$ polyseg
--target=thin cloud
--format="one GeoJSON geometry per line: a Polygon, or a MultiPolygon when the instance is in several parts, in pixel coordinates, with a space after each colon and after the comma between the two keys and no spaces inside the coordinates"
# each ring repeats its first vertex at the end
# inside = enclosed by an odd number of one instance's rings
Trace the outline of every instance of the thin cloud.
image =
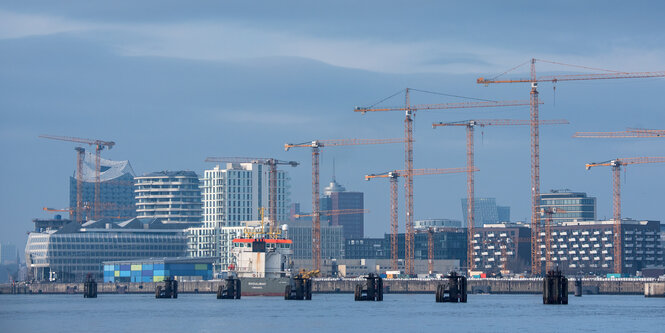
{"type": "MultiPolygon", "coordinates": [[[[0,39],[14,38],[76,32],[96,42],[109,44],[118,54],[126,56],[170,57],[183,59],[230,62],[271,57],[296,57],[307,58],[340,67],[388,73],[444,73],[457,74],[480,73],[499,73],[520,62],[532,57],[618,70],[637,71],[660,69],[665,53],[664,49],[643,49],[626,46],[617,46],[600,54],[581,55],[573,54],[530,54],[526,50],[475,44],[471,42],[451,39],[442,39],[411,42],[397,42],[359,37],[339,38],[325,38],[275,29],[267,30],[255,28],[241,22],[220,22],[212,21],[146,24],[129,23],[125,24],[87,22],[51,16],[19,14],[0,10],[0,39]]],[[[539,67],[539,71],[560,70],[566,68],[546,66],[539,67]]],[[[616,45],[628,45],[631,41],[619,41],[616,45]]],[[[515,73],[526,73],[528,67],[515,73]]]]}

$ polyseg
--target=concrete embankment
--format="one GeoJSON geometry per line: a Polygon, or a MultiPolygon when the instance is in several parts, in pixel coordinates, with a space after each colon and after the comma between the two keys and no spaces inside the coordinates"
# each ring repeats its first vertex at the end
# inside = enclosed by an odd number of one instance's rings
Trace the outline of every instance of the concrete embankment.
{"type": "Polygon", "coordinates": [[[645,283],[644,289],[644,293],[645,297],[665,297],[665,282],[651,282],[649,283],[645,283]]]}
{"type": "MultiPolygon", "coordinates": [[[[542,294],[543,279],[468,279],[468,293],[509,294],[542,294]]],[[[644,293],[644,283],[652,280],[636,279],[584,279],[583,284],[584,294],[630,294],[637,295],[644,293]]],[[[384,279],[385,293],[434,293],[438,284],[444,280],[424,279],[384,279]]],[[[317,279],[313,286],[313,292],[324,293],[353,293],[356,284],[362,281],[358,279],[347,279],[343,280],[333,279],[317,279]]],[[[572,294],[574,290],[574,279],[569,279],[569,290],[572,294]]]]}
{"type": "MultiPolygon", "coordinates": [[[[640,279],[622,278],[620,279],[583,279],[583,286],[584,294],[618,294],[647,295],[647,289],[650,296],[665,296],[665,282],[657,282],[652,279],[640,279]],[[646,283],[652,287],[645,287],[646,283]]],[[[468,293],[513,294],[542,294],[543,279],[468,279],[468,293]]],[[[83,283],[31,283],[33,284],[0,285],[0,294],[66,294],[71,293],[78,294],[83,292],[83,283]]],[[[438,284],[444,281],[435,279],[384,279],[385,293],[434,293],[438,284]]],[[[365,279],[332,279],[320,278],[314,280],[312,289],[314,293],[353,293],[356,284],[361,283],[365,279]]],[[[98,283],[98,293],[102,294],[143,293],[154,293],[156,287],[161,283],[98,283]]],[[[179,284],[179,293],[216,293],[218,287],[223,281],[184,281],[179,284]]],[[[574,279],[569,279],[569,292],[574,292],[574,279]]]]}

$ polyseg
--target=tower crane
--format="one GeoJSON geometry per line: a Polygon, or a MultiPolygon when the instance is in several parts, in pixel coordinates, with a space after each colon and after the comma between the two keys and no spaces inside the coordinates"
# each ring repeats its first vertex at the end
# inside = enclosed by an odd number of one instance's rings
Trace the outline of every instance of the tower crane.
{"type": "MultiPolygon", "coordinates": [[[[375,178],[387,178],[390,182],[390,196],[391,236],[391,269],[397,270],[398,262],[398,197],[398,178],[403,177],[408,172],[405,170],[395,170],[379,174],[370,174],[365,176],[365,180],[368,181],[375,178]]],[[[469,168],[447,168],[445,169],[414,169],[410,171],[411,176],[444,174],[469,172],[469,168]]],[[[472,172],[479,171],[479,170],[473,167],[472,172]]],[[[405,252],[405,259],[406,257],[406,250],[405,252]]]]}
{"type": "MultiPolygon", "coordinates": [[[[503,126],[526,125],[530,125],[530,120],[502,119],[480,119],[478,120],[469,120],[454,122],[441,122],[432,124],[433,128],[448,126],[462,126],[466,128],[466,136],[467,140],[466,144],[467,152],[467,168],[474,168],[474,130],[476,126],[482,127],[489,126],[503,126]]],[[[468,238],[467,245],[467,255],[468,271],[474,270],[474,263],[473,239],[475,223],[474,211],[475,207],[475,190],[474,173],[470,170],[467,174],[467,234],[468,238]]],[[[542,120],[539,124],[568,124],[568,120],[542,120]]]]}
{"type": "MultiPolygon", "coordinates": [[[[100,196],[100,179],[101,167],[100,163],[101,157],[101,151],[105,148],[112,149],[115,144],[113,141],[106,141],[95,139],[88,139],[73,137],[46,135],[40,135],[39,137],[48,139],[80,143],[87,144],[95,147],[95,177],[94,200],[94,219],[99,219],[101,210],[100,203],[101,203],[100,196]]],[[[77,221],[81,222],[80,213],[82,210],[81,187],[82,177],[81,173],[84,154],[84,148],[77,147],[77,172],[77,221]]]]}
{"type": "Polygon", "coordinates": [[[204,162],[221,163],[248,163],[266,165],[269,167],[269,208],[270,232],[272,233],[278,222],[277,219],[277,165],[289,165],[294,168],[300,164],[295,161],[284,161],[271,158],[234,157],[208,157],[204,162]]]}
{"type": "Polygon", "coordinates": [[[410,91],[417,89],[405,88],[405,107],[396,107],[378,108],[373,106],[365,107],[356,107],[353,112],[359,112],[363,114],[367,112],[398,111],[405,111],[404,125],[405,139],[405,171],[403,175],[405,179],[405,202],[406,212],[405,216],[406,220],[405,247],[405,266],[407,274],[413,274],[413,265],[414,251],[413,247],[414,237],[413,218],[414,214],[413,195],[413,181],[411,173],[413,172],[413,124],[415,117],[417,111],[472,108],[497,107],[518,106],[529,105],[529,101],[490,101],[486,100],[470,102],[411,105],[410,100],[410,91]]]}
{"type": "Polygon", "coordinates": [[[286,152],[291,148],[312,148],[312,228],[312,243],[312,248],[313,270],[320,270],[321,257],[320,238],[320,206],[319,165],[320,149],[324,147],[340,146],[363,145],[398,143],[404,142],[403,138],[395,139],[343,139],[321,140],[315,140],[308,142],[297,144],[286,143],[284,146],[286,152]]]}
{"type": "MultiPolygon", "coordinates": [[[[646,78],[661,77],[665,77],[665,71],[655,72],[623,72],[604,70],[581,66],[565,64],[546,60],[532,58],[532,59],[513,68],[491,79],[481,78],[477,78],[477,83],[486,85],[501,83],[530,83],[531,87],[530,94],[531,162],[531,199],[532,203],[531,216],[531,224],[532,230],[540,224],[539,220],[540,178],[540,163],[539,159],[540,155],[539,138],[539,94],[537,88],[539,82],[551,82],[555,84],[560,81],[596,80],[605,79],[646,78]],[[536,62],[541,62],[587,69],[604,71],[606,73],[597,73],[539,76],[536,75],[536,62]],[[503,80],[497,78],[520,67],[530,63],[530,76],[527,78],[507,79],[503,80]]],[[[536,272],[540,271],[540,261],[536,259],[536,255],[537,249],[535,244],[536,234],[532,233],[531,253],[532,255],[532,272],[536,272]]]]}
{"type": "MultiPolygon", "coordinates": [[[[545,216],[545,273],[549,272],[552,267],[552,259],[551,261],[552,248],[551,241],[552,233],[553,215],[557,213],[566,213],[566,210],[555,207],[546,207],[541,209],[541,216],[545,216]]],[[[540,233],[538,230],[538,234],[540,233]]]]}
{"type": "Polygon", "coordinates": [[[620,171],[622,166],[633,164],[656,163],[665,163],[665,157],[635,157],[633,158],[619,158],[607,161],[595,163],[586,163],[586,169],[588,170],[593,167],[602,166],[612,166],[613,182],[613,216],[614,222],[613,226],[614,244],[614,269],[615,273],[620,274],[622,273],[622,254],[621,249],[622,245],[621,232],[621,206],[620,183],[620,171]]]}

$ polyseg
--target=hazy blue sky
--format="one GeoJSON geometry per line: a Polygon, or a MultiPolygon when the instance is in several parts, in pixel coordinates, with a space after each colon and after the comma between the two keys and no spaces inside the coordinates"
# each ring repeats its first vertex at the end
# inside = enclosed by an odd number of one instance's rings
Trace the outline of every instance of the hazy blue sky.
{"type": "MultiPolygon", "coordinates": [[[[155,171],[187,169],[202,173],[205,156],[267,156],[301,161],[301,166],[289,170],[292,180],[292,201],[310,207],[310,150],[283,151],[283,143],[317,139],[402,137],[403,113],[354,114],[354,106],[371,104],[405,87],[497,100],[528,99],[528,84],[485,86],[475,84],[476,77],[496,75],[533,57],[593,67],[627,71],[665,71],[664,4],[657,1],[518,1],[412,2],[372,1],[267,1],[263,2],[175,1],[47,1],[0,2],[0,201],[0,240],[23,246],[33,218],[51,216],[40,210],[44,206],[66,207],[74,161],[73,144],[38,139],[39,133],[114,140],[118,146],[103,154],[108,159],[129,160],[138,174],[155,171]]],[[[634,127],[664,128],[663,79],[559,82],[555,94],[551,85],[541,84],[541,119],[567,118],[572,125],[543,127],[541,133],[542,190],[568,188],[598,197],[598,217],[611,216],[611,181],[609,167],[585,171],[583,163],[620,157],[665,156],[663,139],[584,140],[570,138],[575,131],[611,131],[634,127]]],[[[511,206],[513,220],[529,219],[529,127],[487,127],[476,135],[477,195],[496,197],[500,204],[511,206]]],[[[365,191],[366,234],[377,237],[388,230],[388,182],[365,182],[362,175],[403,168],[403,146],[397,145],[324,148],[322,155],[322,188],[331,177],[333,156],[336,160],[338,181],[350,190],[365,191]]],[[[415,168],[465,166],[464,129],[431,129],[432,122],[482,118],[528,118],[528,108],[419,112],[415,124],[415,168]]],[[[663,198],[663,164],[628,166],[623,187],[624,217],[665,220],[665,213],[659,208],[663,198]]],[[[465,175],[423,176],[415,179],[415,218],[462,218],[460,198],[466,196],[465,175]]],[[[413,103],[456,102],[460,99],[414,93],[413,103]]],[[[572,69],[543,64],[538,69],[542,73],[572,69]]],[[[386,104],[399,105],[403,100],[397,97],[386,104]]]]}

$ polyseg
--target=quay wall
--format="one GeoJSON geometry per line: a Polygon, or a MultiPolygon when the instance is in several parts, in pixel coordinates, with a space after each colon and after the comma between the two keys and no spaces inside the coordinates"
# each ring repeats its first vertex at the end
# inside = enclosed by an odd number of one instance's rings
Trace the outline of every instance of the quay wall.
{"type": "Polygon", "coordinates": [[[665,282],[651,282],[649,283],[645,283],[644,290],[644,296],[647,297],[665,297],[665,282]]]}
{"type": "MultiPolygon", "coordinates": [[[[665,283],[649,279],[636,279],[625,278],[621,279],[583,279],[583,286],[584,294],[624,294],[652,296],[665,295],[665,283]],[[644,284],[654,285],[649,287],[644,284]]],[[[535,278],[529,279],[468,279],[468,293],[510,294],[538,294],[542,293],[543,280],[535,278]]],[[[79,294],[83,292],[83,283],[30,283],[32,284],[0,285],[0,294],[79,294]]],[[[446,281],[439,279],[384,279],[385,293],[434,293],[438,284],[446,281]]],[[[365,279],[335,279],[320,278],[314,279],[312,288],[314,293],[353,293],[356,284],[362,283],[365,279]]],[[[149,283],[98,283],[98,293],[106,294],[139,293],[153,294],[156,287],[162,283],[156,282],[149,283]]],[[[178,284],[179,293],[215,293],[222,281],[183,281],[178,284]]],[[[574,279],[569,279],[569,292],[574,293],[574,279]]]]}

